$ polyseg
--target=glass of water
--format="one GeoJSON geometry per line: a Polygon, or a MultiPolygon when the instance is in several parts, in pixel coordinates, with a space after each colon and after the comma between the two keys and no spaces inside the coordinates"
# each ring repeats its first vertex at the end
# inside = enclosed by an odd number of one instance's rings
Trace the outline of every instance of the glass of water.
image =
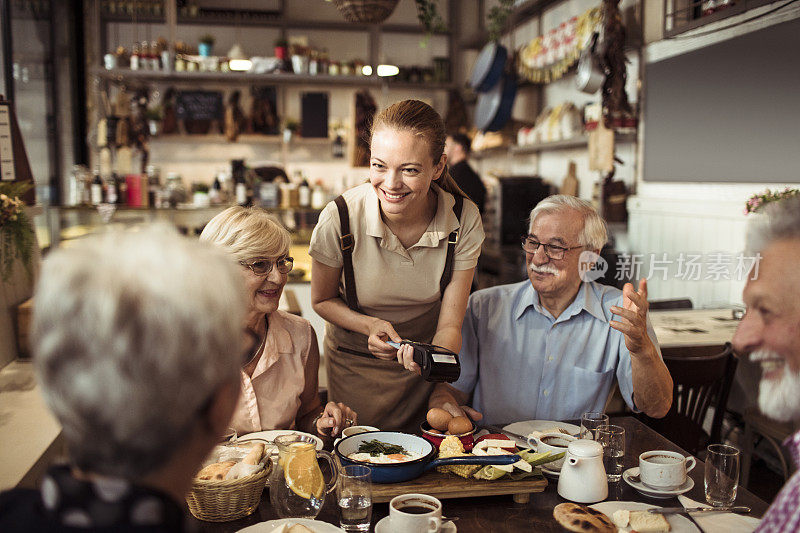
{"type": "Polygon", "coordinates": [[[616,425],[603,425],[596,428],[596,439],[603,447],[603,460],[608,482],[618,482],[621,478],[623,470],[625,451],[626,447],[625,436],[625,431],[623,427],[616,425]]]}
{"type": "Polygon", "coordinates": [[[582,439],[596,440],[596,429],[601,426],[608,425],[609,423],[609,416],[601,412],[585,412],[581,418],[581,424],[579,437],[582,439]]]}
{"type": "Polygon", "coordinates": [[[732,505],[736,497],[738,487],[740,452],[736,447],[722,444],[712,444],[707,447],[708,452],[705,462],[705,494],[707,502],[713,506],[728,506],[732,505]]]}
{"type": "Polygon", "coordinates": [[[363,466],[345,466],[340,468],[336,492],[340,518],[340,525],[343,530],[350,532],[365,532],[369,531],[371,521],[372,507],[371,480],[371,468],[363,466]]]}

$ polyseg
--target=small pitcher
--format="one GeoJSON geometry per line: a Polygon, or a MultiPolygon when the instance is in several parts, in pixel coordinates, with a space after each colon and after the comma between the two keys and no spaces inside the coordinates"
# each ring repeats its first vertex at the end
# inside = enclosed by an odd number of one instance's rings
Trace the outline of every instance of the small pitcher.
{"type": "Polygon", "coordinates": [[[581,503],[595,503],[606,499],[608,495],[608,485],[606,473],[603,463],[603,448],[601,444],[592,440],[579,439],[569,443],[564,463],[561,469],[558,485],[558,494],[568,500],[581,503]]]}
{"type": "Polygon", "coordinates": [[[338,465],[329,452],[316,450],[316,444],[312,439],[300,435],[292,434],[275,437],[275,443],[278,448],[279,456],[270,481],[270,501],[277,515],[282,518],[316,518],[324,503],[326,495],[335,489],[338,472],[338,465]],[[322,458],[328,462],[332,472],[330,481],[325,483],[317,458],[322,458]]]}

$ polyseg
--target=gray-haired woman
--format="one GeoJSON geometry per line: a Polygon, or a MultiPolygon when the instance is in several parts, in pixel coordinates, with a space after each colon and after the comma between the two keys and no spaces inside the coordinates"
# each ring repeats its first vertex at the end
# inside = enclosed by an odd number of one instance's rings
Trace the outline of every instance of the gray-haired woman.
{"type": "Polygon", "coordinates": [[[239,393],[238,370],[244,346],[235,355],[229,347],[241,345],[244,297],[239,273],[220,251],[180,236],[164,227],[136,232],[112,232],[78,241],[73,247],[53,251],[44,262],[35,297],[32,331],[34,361],[38,380],[47,403],[62,426],[70,464],[51,468],[43,479],[40,492],[20,488],[0,495],[0,531],[128,531],[174,531],[183,529],[182,502],[198,467],[227,427],[239,393]]]}
{"type": "Polygon", "coordinates": [[[336,435],[347,425],[355,423],[357,414],[342,403],[329,402],[323,408],[318,393],[319,352],[315,333],[307,320],[278,309],[280,297],[293,265],[289,252],[291,237],[287,230],[263,209],[234,206],[213,217],[203,231],[199,239],[220,245],[231,253],[239,264],[248,295],[245,324],[260,340],[259,347],[241,371],[242,394],[231,426],[240,434],[263,430],[295,428],[325,437],[336,435]]]}

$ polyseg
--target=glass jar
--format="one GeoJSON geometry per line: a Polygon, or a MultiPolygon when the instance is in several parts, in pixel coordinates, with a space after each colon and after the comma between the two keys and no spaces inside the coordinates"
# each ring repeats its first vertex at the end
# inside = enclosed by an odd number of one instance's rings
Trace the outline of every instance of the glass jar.
{"type": "Polygon", "coordinates": [[[334,490],[338,476],[338,465],[329,452],[316,450],[316,442],[308,436],[293,434],[277,436],[274,441],[278,448],[279,456],[270,480],[270,501],[277,515],[282,518],[305,518],[314,519],[319,513],[324,503],[326,495],[334,490]],[[326,484],[318,462],[319,457],[325,460],[330,464],[331,478],[326,484]]]}

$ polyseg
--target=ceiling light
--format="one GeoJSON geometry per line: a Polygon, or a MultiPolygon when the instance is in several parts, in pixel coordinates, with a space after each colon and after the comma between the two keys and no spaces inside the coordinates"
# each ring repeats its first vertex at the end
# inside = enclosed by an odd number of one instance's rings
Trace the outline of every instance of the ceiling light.
{"type": "Polygon", "coordinates": [[[377,75],[381,77],[396,76],[399,72],[399,67],[395,65],[382,64],[377,66],[377,75]]]}
{"type": "Polygon", "coordinates": [[[365,76],[371,76],[373,72],[371,65],[364,65],[362,68],[362,74],[365,76]]]}

